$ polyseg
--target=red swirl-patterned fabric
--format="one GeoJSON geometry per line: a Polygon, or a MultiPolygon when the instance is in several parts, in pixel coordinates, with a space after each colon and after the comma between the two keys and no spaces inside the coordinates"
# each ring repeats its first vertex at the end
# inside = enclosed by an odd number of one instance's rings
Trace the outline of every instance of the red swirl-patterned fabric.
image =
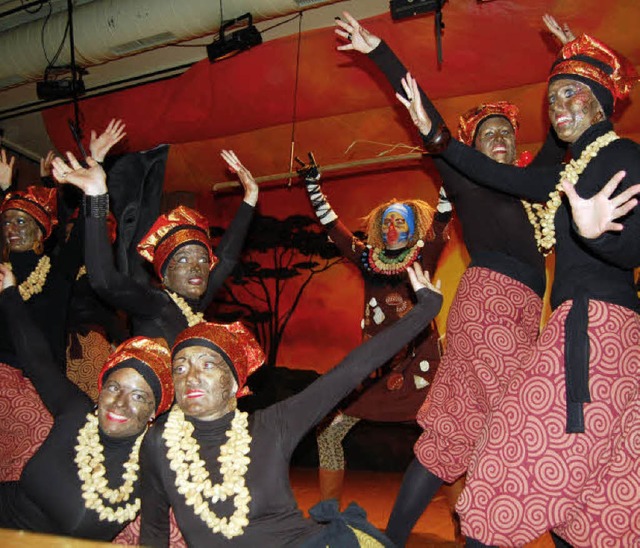
{"type": "MultiPolygon", "coordinates": [[[[112,542],[115,544],[130,546],[137,546],[140,542],[140,515],[135,520],[128,525],[112,542]]],[[[177,525],[173,511],[170,509],[169,513],[170,523],[169,546],[172,548],[186,548],[186,543],[177,525]]]]}
{"type": "Polygon", "coordinates": [[[447,482],[452,482],[465,473],[475,444],[490,411],[497,403],[510,378],[521,366],[522,361],[530,354],[538,334],[542,303],[540,298],[530,289],[514,279],[486,268],[470,267],[463,275],[449,313],[447,324],[447,347],[428,395],[416,418],[424,432],[414,446],[415,455],[425,468],[447,482]]]}
{"type": "Polygon", "coordinates": [[[0,481],[15,481],[19,480],[23,467],[37,450],[46,438],[53,423],[52,418],[42,402],[31,382],[22,375],[21,371],[6,364],[0,362],[0,481]]]}
{"type": "Polygon", "coordinates": [[[564,354],[564,324],[571,302],[563,303],[553,314],[528,359],[514,375],[498,407],[492,411],[480,436],[469,465],[466,487],[457,504],[464,534],[488,544],[504,546],[518,546],[531,541],[552,528],[575,547],[602,546],[638,547],[640,536],[640,316],[627,308],[592,300],[589,305],[590,362],[589,366],[591,403],[584,404],[585,433],[567,435],[564,354]]]}

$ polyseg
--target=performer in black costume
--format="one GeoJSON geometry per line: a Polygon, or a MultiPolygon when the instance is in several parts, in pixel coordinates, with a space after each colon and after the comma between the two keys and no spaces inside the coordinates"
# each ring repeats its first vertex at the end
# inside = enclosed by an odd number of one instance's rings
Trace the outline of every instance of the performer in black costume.
{"type": "MultiPolygon", "coordinates": [[[[637,419],[640,326],[633,272],[640,259],[640,218],[636,204],[620,223],[625,229],[618,233],[602,232],[591,238],[577,230],[561,192],[570,184],[584,201],[603,194],[609,180],[618,185],[614,201],[625,194],[640,177],[640,146],[617,135],[610,120],[617,99],[627,98],[638,76],[632,64],[603,43],[585,34],[564,45],[552,68],[548,84],[549,119],[559,137],[568,143],[572,161],[563,166],[521,169],[498,164],[452,140],[442,153],[443,157],[484,185],[544,205],[527,205],[539,252],[546,254],[556,247],[556,266],[551,298],[552,314],[540,337],[494,408],[485,427],[486,436],[473,453],[466,487],[457,505],[470,544],[525,544],[551,529],[573,545],[633,544],[640,534],[636,518],[637,500],[621,494],[634,491],[640,476],[638,453],[622,441],[638,435],[640,423],[637,419]],[[535,385],[536,400],[550,403],[538,408],[528,396],[535,385]],[[621,183],[613,176],[622,168],[626,173],[621,183]],[[615,525],[610,521],[609,510],[615,508],[615,525]],[[631,465],[623,471],[616,466],[622,461],[631,465]],[[629,394],[619,388],[625,384],[633,388],[629,394]],[[505,452],[505,443],[518,450],[505,452]],[[517,517],[510,512],[519,507],[517,517]],[[533,439],[528,433],[537,428],[533,439]]],[[[432,132],[414,79],[408,73],[403,84],[406,96],[399,97],[428,138],[432,132]]]]}
{"type": "Polygon", "coordinates": [[[19,360],[54,419],[54,424],[46,440],[24,468],[20,481],[0,483],[0,527],[11,528],[101,540],[112,540],[136,515],[140,506],[138,482],[138,452],[147,424],[170,406],[173,400],[173,386],[170,375],[169,351],[166,347],[149,339],[138,337],[126,341],[113,353],[105,364],[99,378],[100,395],[96,412],[94,402],[62,374],[53,358],[47,340],[33,320],[15,285],[15,277],[6,266],[0,265],[1,288],[0,309],[7,320],[19,360]]]}
{"type": "Polygon", "coordinates": [[[247,374],[262,363],[263,353],[249,332],[238,323],[225,326],[218,324],[199,324],[180,334],[173,349],[173,373],[177,404],[167,416],[162,418],[144,442],[141,457],[143,492],[141,543],[155,547],[168,545],[168,511],[171,506],[181,530],[189,546],[281,546],[346,547],[363,545],[370,546],[391,546],[383,536],[367,523],[363,512],[353,504],[340,516],[336,500],[322,502],[309,512],[315,520],[304,519],[292,493],[289,481],[289,465],[292,452],[302,437],[367,376],[426,328],[441,307],[442,297],[417,264],[407,269],[418,300],[414,308],[390,327],[355,349],[336,367],[298,394],[249,416],[237,410],[237,397],[244,393],[247,374]],[[195,483],[203,486],[202,492],[195,489],[195,483]]]}
{"type": "Polygon", "coordinates": [[[153,263],[155,272],[162,281],[163,287],[142,283],[116,269],[108,240],[106,222],[109,199],[104,169],[90,157],[86,158],[89,167],[83,168],[71,153],[68,164],[58,157],[54,161],[54,175],[58,181],[74,184],[85,192],[86,219],[85,252],[88,273],[91,285],[105,301],[129,314],[132,320],[132,334],[164,339],[171,345],[178,333],[194,322],[203,321],[202,314],[236,264],[258,199],[258,187],[251,174],[231,151],[223,151],[222,156],[233,171],[237,172],[245,191],[244,200],[214,254],[209,241],[207,221],[201,214],[182,206],[158,219],[138,247],[139,252],[153,263]]]}

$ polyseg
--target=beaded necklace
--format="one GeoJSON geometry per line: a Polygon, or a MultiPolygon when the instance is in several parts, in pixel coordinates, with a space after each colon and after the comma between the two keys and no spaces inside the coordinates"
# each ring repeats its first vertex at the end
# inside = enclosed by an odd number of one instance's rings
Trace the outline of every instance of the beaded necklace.
{"type": "Polygon", "coordinates": [[[193,436],[194,426],[185,417],[181,409],[176,404],[170,412],[162,435],[168,449],[167,456],[171,468],[176,474],[175,484],[178,492],[184,496],[186,504],[192,507],[194,512],[209,528],[213,533],[220,533],[229,539],[242,535],[249,523],[248,516],[251,497],[244,478],[250,462],[249,456],[251,437],[248,431],[248,414],[236,409],[229,428],[226,433],[227,441],[220,448],[219,462],[222,482],[214,485],[201,457],[199,444],[193,436]],[[232,516],[219,518],[209,505],[232,497],[235,510],[232,516]]]}
{"type": "Polygon", "coordinates": [[[204,316],[202,312],[194,312],[187,302],[180,296],[175,293],[165,289],[166,292],[178,307],[181,311],[188,323],[188,326],[191,327],[197,324],[205,322],[204,316]]]}
{"type": "Polygon", "coordinates": [[[609,131],[592,142],[585,148],[578,159],[572,159],[564,168],[560,175],[559,180],[554,190],[549,194],[549,198],[545,204],[534,204],[521,200],[533,229],[538,250],[545,256],[551,252],[556,242],[554,221],[556,212],[561,203],[562,181],[566,180],[575,186],[580,176],[584,171],[592,159],[596,157],[600,150],[620,137],[613,131],[609,131]]]}
{"type": "Polygon", "coordinates": [[[98,418],[92,414],[88,414],[86,423],[79,431],[77,439],[78,443],[75,448],[75,457],[74,461],[77,465],[85,507],[97,512],[101,521],[124,523],[132,521],[140,510],[141,502],[139,498],[135,498],[132,502],[128,502],[134,489],[134,485],[137,481],[139,466],[139,450],[146,429],[137,438],[132,447],[128,460],[124,465],[124,472],[122,477],[125,481],[118,489],[109,488],[104,463],[104,449],[99,439],[98,418]],[[104,503],[112,504],[127,503],[123,506],[110,507],[104,503]]]}
{"type": "Polygon", "coordinates": [[[371,246],[367,246],[367,268],[379,274],[390,276],[394,276],[406,270],[411,264],[416,261],[424,245],[423,240],[418,240],[413,246],[404,250],[396,257],[390,257],[386,255],[386,249],[375,248],[371,246]]]}
{"type": "Polygon", "coordinates": [[[41,293],[46,282],[47,276],[51,267],[51,261],[49,256],[43,255],[34,269],[26,279],[22,283],[18,285],[18,290],[24,302],[27,301],[34,295],[41,293]]]}

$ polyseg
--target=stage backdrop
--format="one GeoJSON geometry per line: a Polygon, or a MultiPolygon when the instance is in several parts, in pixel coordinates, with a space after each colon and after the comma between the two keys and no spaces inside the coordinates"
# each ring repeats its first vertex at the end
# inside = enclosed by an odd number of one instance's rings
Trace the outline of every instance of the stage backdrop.
{"type": "MultiPolygon", "coordinates": [[[[289,171],[292,148],[303,159],[312,150],[322,166],[408,152],[420,143],[402,107],[398,105],[388,85],[365,56],[337,52],[333,28],[303,33],[297,90],[296,85],[297,36],[272,41],[221,63],[200,62],[179,78],[81,102],[85,131],[103,128],[112,117],[125,119],[129,138],[115,152],[147,149],[159,143],[172,143],[164,188],[169,192],[187,190],[197,195],[197,202],[215,226],[227,226],[240,200],[238,192],[210,192],[214,183],[233,179],[219,156],[220,149],[233,149],[256,177],[289,171]]],[[[431,15],[393,22],[387,14],[364,21],[364,25],[386,39],[434,100],[449,125],[455,129],[459,113],[481,102],[508,99],[521,107],[520,149],[538,150],[547,130],[544,100],[546,75],[558,46],[542,29],[541,16],[548,12],[569,23],[576,32],[585,31],[604,40],[640,65],[640,46],[636,26],[640,16],[640,2],[629,0],[606,2],[599,0],[504,0],[488,3],[458,0],[445,5],[444,65],[437,68],[431,15]]],[[[349,265],[339,264],[310,280],[288,325],[278,357],[278,365],[326,371],[359,342],[362,307],[362,285],[358,272],[349,265]]],[[[378,203],[393,198],[421,198],[436,204],[439,181],[429,158],[373,168],[356,168],[323,176],[324,188],[335,210],[350,229],[359,229],[359,219],[378,203]]],[[[312,215],[306,196],[296,180],[270,183],[261,193],[259,209],[262,214],[282,220],[294,214],[312,215]]],[[[467,259],[456,230],[436,273],[443,283],[445,306],[437,321],[445,332],[446,312],[467,259]]],[[[622,105],[615,121],[619,134],[640,139],[640,89],[635,90],[631,100],[622,105]]],[[[66,129],[71,110],[63,107],[45,112],[47,128],[59,150],[74,149],[66,129]]]]}

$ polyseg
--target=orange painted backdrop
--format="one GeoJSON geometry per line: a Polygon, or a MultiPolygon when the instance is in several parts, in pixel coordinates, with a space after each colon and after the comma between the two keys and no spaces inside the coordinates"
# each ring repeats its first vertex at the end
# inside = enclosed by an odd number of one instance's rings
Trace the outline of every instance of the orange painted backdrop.
{"type": "MultiPolygon", "coordinates": [[[[190,190],[199,194],[201,206],[219,226],[227,224],[240,200],[237,195],[209,192],[214,183],[233,179],[217,154],[221,148],[233,149],[256,176],[288,172],[293,133],[295,154],[303,157],[312,150],[321,166],[374,157],[400,143],[410,146],[420,144],[402,108],[398,106],[388,86],[365,56],[337,52],[333,29],[323,29],[302,34],[298,89],[295,95],[297,36],[272,41],[221,63],[200,62],[180,78],[82,102],[87,129],[104,127],[111,117],[123,117],[128,125],[128,150],[140,150],[164,141],[172,143],[166,178],[166,191],[190,190]],[[294,95],[297,117],[293,127],[294,95]]],[[[469,0],[451,0],[445,6],[444,64],[440,70],[436,67],[432,15],[393,22],[387,13],[364,22],[367,27],[387,40],[432,97],[449,125],[455,128],[459,113],[480,102],[507,99],[521,107],[520,149],[537,150],[546,132],[544,101],[545,79],[558,45],[542,29],[541,15],[552,12],[559,21],[567,21],[576,32],[587,31],[626,55],[637,67],[640,63],[640,43],[637,32],[640,4],[637,0],[501,0],[484,4],[469,0]]],[[[340,265],[313,280],[291,324],[280,353],[280,365],[326,370],[358,343],[363,293],[358,273],[350,266],[340,265]]],[[[392,198],[422,198],[435,204],[439,183],[429,159],[404,165],[326,175],[322,181],[333,207],[351,229],[359,229],[359,218],[380,202],[392,198]]],[[[302,188],[294,184],[292,188],[272,185],[260,194],[261,213],[281,217],[301,213],[312,214],[302,188]]],[[[438,322],[444,330],[447,308],[467,259],[456,232],[437,271],[444,284],[446,303],[438,322]]],[[[619,134],[640,139],[640,89],[636,89],[615,119],[619,134]]],[[[59,151],[73,147],[65,131],[69,109],[59,108],[47,112],[44,119],[59,151]]]]}

